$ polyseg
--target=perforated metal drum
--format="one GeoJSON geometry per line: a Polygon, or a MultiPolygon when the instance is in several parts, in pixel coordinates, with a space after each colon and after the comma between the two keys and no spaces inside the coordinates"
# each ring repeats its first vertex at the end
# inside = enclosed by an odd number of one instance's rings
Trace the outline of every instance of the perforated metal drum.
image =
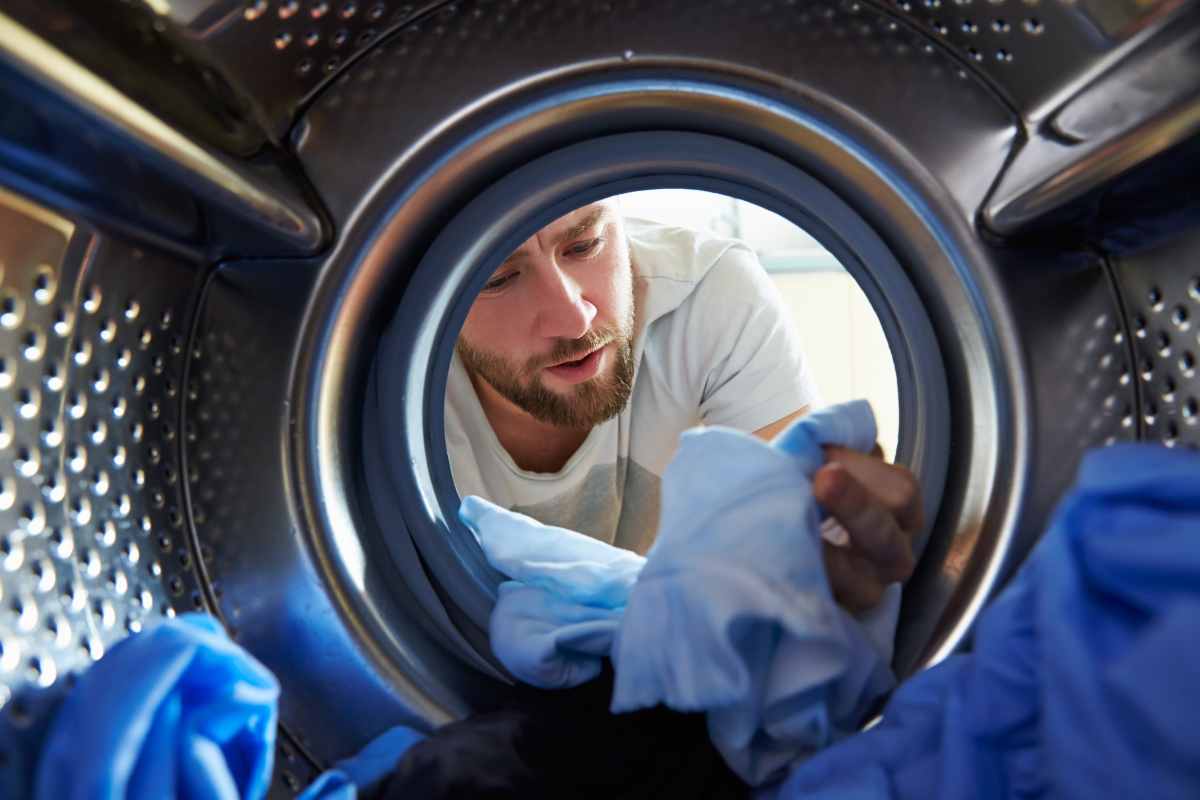
{"type": "MultiPolygon", "coordinates": [[[[716,186],[824,224],[858,266],[854,272],[882,320],[898,369],[901,423],[899,458],[925,479],[932,523],[917,574],[907,587],[895,667],[906,676],[962,645],[981,606],[1026,555],[1085,449],[1127,439],[1200,445],[1200,138],[1200,7],[1175,0],[978,0],[830,1],[463,0],[408,4],[387,0],[130,0],[117,3],[10,0],[0,12],[0,417],[0,726],[13,735],[41,726],[76,674],[154,616],[207,609],[279,677],[284,688],[276,793],[285,797],[392,723],[431,726],[495,702],[507,685],[487,648],[484,623],[496,584],[451,513],[455,497],[440,444],[440,393],[466,286],[488,252],[557,204],[615,187],[716,186]],[[399,525],[380,526],[363,477],[381,458],[362,437],[362,401],[380,333],[398,311],[411,344],[402,347],[403,468],[393,475],[399,525]],[[494,185],[513,187],[449,264],[425,258],[441,230],[454,230],[469,203],[494,185]],[[755,171],[767,158],[800,177],[771,181],[755,171]]],[[[28,753],[0,752],[0,771],[23,769],[28,753]]]]}

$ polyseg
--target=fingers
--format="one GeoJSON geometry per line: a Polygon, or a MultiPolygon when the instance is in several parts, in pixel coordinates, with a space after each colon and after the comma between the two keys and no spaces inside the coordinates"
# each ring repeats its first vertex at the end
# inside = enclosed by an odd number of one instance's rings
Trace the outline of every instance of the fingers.
{"type": "Polygon", "coordinates": [[[853,614],[866,611],[878,605],[888,584],[877,575],[873,564],[850,548],[834,546],[825,541],[822,551],[826,569],[835,601],[853,614]]]}
{"type": "Polygon", "coordinates": [[[823,555],[834,598],[852,613],[868,610],[880,602],[888,585],[909,578],[914,568],[913,541],[923,527],[923,511],[918,482],[909,470],[883,461],[881,448],[877,445],[870,455],[842,448],[825,448],[827,463],[814,475],[813,488],[815,498],[846,531],[850,546],[837,547],[824,543],[823,555]]]}
{"type": "Polygon", "coordinates": [[[923,529],[924,524],[920,488],[915,476],[906,468],[883,461],[881,447],[877,444],[870,455],[843,448],[830,446],[825,449],[827,464],[841,464],[863,485],[870,488],[872,494],[895,518],[902,529],[914,536],[923,529]]]}
{"type": "Polygon", "coordinates": [[[827,465],[818,471],[814,479],[814,494],[819,503],[845,528],[849,536],[852,550],[873,566],[875,574],[881,579],[889,582],[906,580],[914,566],[910,536],[902,529],[891,511],[842,465],[835,463],[827,465]]]}

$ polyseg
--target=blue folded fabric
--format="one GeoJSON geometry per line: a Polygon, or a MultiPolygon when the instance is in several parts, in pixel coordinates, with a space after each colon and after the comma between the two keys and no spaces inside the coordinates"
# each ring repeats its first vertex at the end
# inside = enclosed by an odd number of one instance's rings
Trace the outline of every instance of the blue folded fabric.
{"type": "Polygon", "coordinates": [[[980,618],[971,654],[957,656],[909,680],[893,695],[880,725],[827,750],[798,767],[774,794],[780,798],[890,800],[925,798],[991,800],[1155,797],[1168,799],[1200,797],[1200,739],[1193,730],[1200,711],[1200,456],[1149,445],[1120,445],[1086,455],[1074,490],[1062,501],[1049,530],[1015,581],[980,618]]]}
{"type": "MultiPolygon", "coordinates": [[[[567,530],[548,527],[477,498],[466,498],[459,512],[496,568],[516,579],[503,585],[489,628],[494,652],[516,677],[544,688],[576,685],[599,673],[602,656],[612,657],[616,678],[612,706],[615,713],[661,704],[683,711],[708,711],[710,736],[731,767],[752,785],[767,781],[787,765],[854,730],[865,712],[894,683],[881,649],[890,650],[891,631],[870,633],[834,603],[822,564],[819,510],[811,494],[811,476],[824,462],[823,445],[839,445],[867,452],[876,439],[870,406],[860,401],[826,409],[802,418],[769,445],[741,432],[711,427],[686,433],[662,483],[663,505],[657,541],[645,559],[567,530]]],[[[875,617],[877,625],[894,625],[894,607],[875,617]]]]}
{"type": "Polygon", "coordinates": [[[460,505],[460,519],[473,530],[491,566],[515,579],[501,584],[488,627],[493,653],[517,679],[541,688],[567,688],[584,683],[600,674],[603,658],[608,656],[632,586],[645,563],[645,558],[567,529],[549,526],[475,496],[467,496],[460,505]]]}
{"type": "Polygon", "coordinates": [[[408,749],[425,738],[423,734],[404,726],[397,726],[380,735],[354,756],[336,763],[332,768],[324,772],[298,796],[296,800],[356,800],[360,791],[369,791],[380,781],[391,774],[408,749]]]}
{"type": "Polygon", "coordinates": [[[34,797],[38,800],[162,800],[253,800],[264,796],[270,781],[275,739],[279,686],[270,672],[227,637],[217,621],[202,614],[187,614],[124,639],[81,676],[50,725],[37,765],[34,797]]]}

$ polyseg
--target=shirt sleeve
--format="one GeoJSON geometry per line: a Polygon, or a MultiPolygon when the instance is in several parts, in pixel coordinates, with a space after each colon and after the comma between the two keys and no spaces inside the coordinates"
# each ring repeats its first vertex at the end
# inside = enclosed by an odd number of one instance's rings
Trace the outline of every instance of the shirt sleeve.
{"type": "Polygon", "coordinates": [[[777,287],[749,248],[740,244],[727,250],[695,289],[688,340],[703,352],[691,362],[701,364],[699,416],[705,424],[727,426],[750,432],[771,424],[807,405],[811,410],[820,404],[819,393],[810,372],[796,327],[777,287]]]}

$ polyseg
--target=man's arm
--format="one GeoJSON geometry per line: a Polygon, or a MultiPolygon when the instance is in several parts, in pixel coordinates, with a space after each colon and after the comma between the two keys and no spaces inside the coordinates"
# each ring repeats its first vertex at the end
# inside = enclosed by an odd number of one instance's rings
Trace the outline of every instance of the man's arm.
{"type": "MultiPolygon", "coordinates": [[[[879,604],[887,585],[910,578],[915,565],[913,542],[923,527],[923,514],[919,485],[909,469],[883,461],[878,444],[870,455],[842,448],[825,447],[827,463],[814,474],[813,496],[848,533],[849,546],[836,546],[823,541],[823,554],[830,583],[836,600],[851,612],[865,611],[879,604]]],[[[768,441],[809,410],[805,406],[775,422],[754,431],[754,435],[768,441]]]]}
{"type": "Polygon", "coordinates": [[[753,435],[768,442],[785,429],[795,420],[809,412],[809,406],[804,405],[794,412],[772,423],[753,431],[753,435]]]}

